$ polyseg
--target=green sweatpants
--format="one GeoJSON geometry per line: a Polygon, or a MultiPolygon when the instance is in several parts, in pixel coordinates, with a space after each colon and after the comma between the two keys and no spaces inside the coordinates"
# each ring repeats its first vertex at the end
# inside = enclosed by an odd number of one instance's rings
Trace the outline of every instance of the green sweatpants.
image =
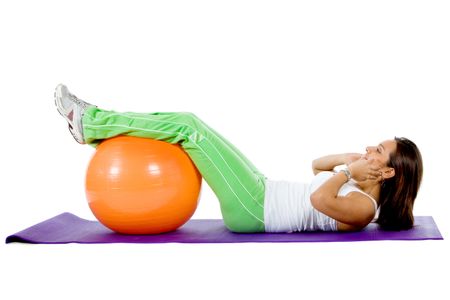
{"type": "Polygon", "coordinates": [[[96,107],[91,107],[86,110],[82,120],[84,137],[87,144],[95,146],[103,140],[120,135],[124,135],[148,138],[180,144],[185,151],[190,157],[219,200],[224,222],[228,229],[235,232],[264,232],[264,208],[265,176],[257,170],[253,164],[234,146],[192,113],[124,113],[103,110],[96,107]]]}

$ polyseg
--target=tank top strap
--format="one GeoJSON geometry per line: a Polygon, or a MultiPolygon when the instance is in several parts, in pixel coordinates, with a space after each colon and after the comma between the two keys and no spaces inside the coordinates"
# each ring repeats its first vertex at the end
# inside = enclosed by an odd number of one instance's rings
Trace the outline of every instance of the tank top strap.
{"type": "Polygon", "coordinates": [[[369,194],[365,192],[356,186],[356,183],[352,181],[351,181],[343,185],[347,187],[347,189],[344,188],[343,190],[344,190],[346,194],[352,191],[358,192],[363,194],[365,195],[373,202],[374,206],[375,214],[377,214],[378,206],[378,204],[376,200],[369,194]]]}

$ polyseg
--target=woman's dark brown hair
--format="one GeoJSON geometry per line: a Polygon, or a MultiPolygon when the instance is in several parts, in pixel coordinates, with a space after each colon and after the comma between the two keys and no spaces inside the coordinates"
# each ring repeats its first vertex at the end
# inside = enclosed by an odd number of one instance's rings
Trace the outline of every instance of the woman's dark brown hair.
{"type": "Polygon", "coordinates": [[[395,176],[386,180],[381,184],[380,197],[380,211],[377,222],[383,230],[404,230],[412,228],[414,224],[413,207],[422,179],[423,169],[422,157],[417,145],[408,139],[395,137],[396,149],[390,156],[390,160],[387,166],[395,169],[395,176]]]}

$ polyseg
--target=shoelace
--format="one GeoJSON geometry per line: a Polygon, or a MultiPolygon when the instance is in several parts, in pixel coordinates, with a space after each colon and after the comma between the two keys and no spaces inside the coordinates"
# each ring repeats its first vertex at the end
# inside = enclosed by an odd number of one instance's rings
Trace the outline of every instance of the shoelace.
{"type": "Polygon", "coordinates": [[[69,96],[73,102],[74,102],[78,105],[82,107],[84,109],[89,105],[84,101],[78,98],[74,95],[70,93],[69,92],[69,96]]]}

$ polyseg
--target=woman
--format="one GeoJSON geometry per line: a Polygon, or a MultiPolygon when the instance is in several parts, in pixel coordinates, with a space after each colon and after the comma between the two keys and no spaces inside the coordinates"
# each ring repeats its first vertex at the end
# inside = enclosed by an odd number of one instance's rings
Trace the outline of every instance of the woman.
{"type": "Polygon", "coordinates": [[[374,147],[367,147],[365,154],[352,153],[327,156],[314,160],[312,165],[315,176],[311,183],[304,183],[269,180],[233,145],[193,114],[189,113],[125,113],[103,110],[80,99],[70,93],[66,86],[59,84],[55,91],[55,101],[58,111],[68,122],[71,133],[79,143],[95,146],[103,140],[119,135],[125,135],[155,139],[180,144],[192,160],[219,200],[222,214],[225,224],[233,232],[287,232],[320,230],[329,231],[348,231],[361,230],[375,219],[383,229],[394,230],[410,229],[413,225],[413,206],[422,178],[422,158],[417,146],[407,138],[397,138],[385,141],[374,147]],[[340,172],[333,172],[335,166],[346,165],[340,172]]]}

